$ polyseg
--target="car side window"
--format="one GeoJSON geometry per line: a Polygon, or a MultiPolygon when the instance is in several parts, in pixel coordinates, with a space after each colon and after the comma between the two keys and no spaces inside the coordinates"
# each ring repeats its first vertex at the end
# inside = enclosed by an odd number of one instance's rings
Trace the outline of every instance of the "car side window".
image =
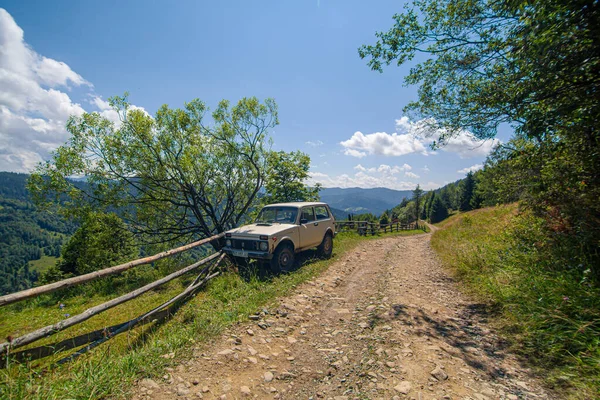
{"type": "Polygon", "coordinates": [[[312,207],[307,207],[302,209],[301,218],[302,219],[306,219],[308,223],[309,222],[315,221],[314,211],[312,207]]]}
{"type": "Polygon", "coordinates": [[[329,214],[327,208],[324,206],[317,206],[313,209],[315,209],[316,219],[319,220],[329,219],[329,214]]]}

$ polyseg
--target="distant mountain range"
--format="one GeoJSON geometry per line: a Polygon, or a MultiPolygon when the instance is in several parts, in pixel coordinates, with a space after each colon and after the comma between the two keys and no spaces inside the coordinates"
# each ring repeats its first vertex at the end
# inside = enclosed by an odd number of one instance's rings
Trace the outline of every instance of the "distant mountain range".
{"type": "Polygon", "coordinates": [[[402,191],[384,188],[373,188],[369,189],[359,188],[323,188],[320,193],[321,201],[328,203],[332,209],[337,209],[332,211],[336,217],[341,212],[345,213],[344,220],[348,213],[360,214],[363,213],[370,213],[378,215],[400,204],[403,199],[412,196],[412,191],[408,190],[402,191]]]}

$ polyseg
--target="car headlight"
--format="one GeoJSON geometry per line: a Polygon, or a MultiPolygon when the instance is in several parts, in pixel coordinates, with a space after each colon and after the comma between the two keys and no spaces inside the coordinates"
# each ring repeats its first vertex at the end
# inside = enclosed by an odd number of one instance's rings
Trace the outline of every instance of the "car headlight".
{"type": "Polygon", "coordinates": [[[232,243],[230,239],[227,239],[225,243],[226,245],[226,247],[231,247],[232,243]]]}
{"type": "Polygon", "coordinates": [[[260,242],[259,247],[261,251],[267,251],[268,249],[268,242],[260,242]]]}

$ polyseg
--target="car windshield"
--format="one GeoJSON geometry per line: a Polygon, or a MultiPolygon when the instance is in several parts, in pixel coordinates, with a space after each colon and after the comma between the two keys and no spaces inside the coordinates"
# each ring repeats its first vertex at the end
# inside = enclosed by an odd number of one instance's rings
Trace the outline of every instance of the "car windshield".
{"type": "Polygon", "coordinates": [[[256,220],[256,223],[295,223],[298,209],[294,207],[264,207],[260,212],[256,220]]]}

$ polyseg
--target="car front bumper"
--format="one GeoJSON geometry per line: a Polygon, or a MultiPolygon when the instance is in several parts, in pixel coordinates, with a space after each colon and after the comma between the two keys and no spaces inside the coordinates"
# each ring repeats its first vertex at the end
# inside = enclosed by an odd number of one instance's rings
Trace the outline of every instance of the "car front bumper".
{"type": "Polygon", "coordinates": [[[222,250],[227,254],[236,257],[256,259],[264,259],[268,260],[272,259],[273,255],[272,253],[252,250],[245,250],[233,249],[229,247],[224,247],[222,250]]]}

